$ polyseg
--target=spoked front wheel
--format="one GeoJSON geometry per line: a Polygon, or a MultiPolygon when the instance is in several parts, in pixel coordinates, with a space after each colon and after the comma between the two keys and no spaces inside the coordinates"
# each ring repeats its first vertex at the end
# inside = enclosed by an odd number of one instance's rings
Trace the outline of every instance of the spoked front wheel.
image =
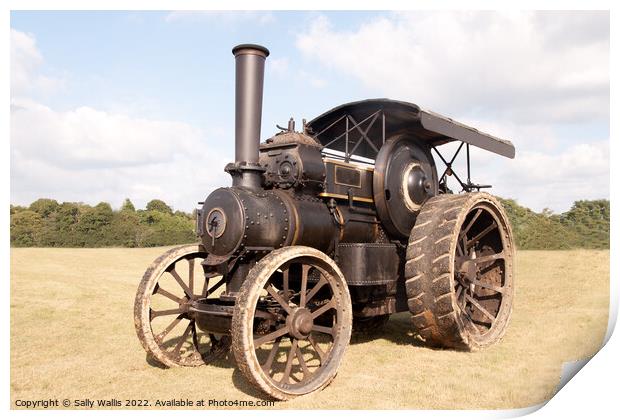
{"type": "Polygon", "coordinates": [[[275,250],[261,260],[252,268],[239,293],[233,316],[232,333],[233,354],[241,371],[247,380],[273,398],[285,400],[319,390],[328,385],[335,376],[351,336],[352,314],[350,295],[342,274],[333,260],[316,249],[300,246],[293,246],[275,250]]]}
{"type": "Polygon", "coordinates": [[[231,337],[206,333],[198,329],[191,309],[194,302],[217,293],[224,283],[223,277],[214,268],[201,264],[209,254],[198,244],[177,247],[168,251],[156,259],[146,271],[139,285],[134,304],[134,323],[139,340],[148,354],[160,363],[168,367],[181,366],[197,366],[211,362],[228,352],[231,337]]]}

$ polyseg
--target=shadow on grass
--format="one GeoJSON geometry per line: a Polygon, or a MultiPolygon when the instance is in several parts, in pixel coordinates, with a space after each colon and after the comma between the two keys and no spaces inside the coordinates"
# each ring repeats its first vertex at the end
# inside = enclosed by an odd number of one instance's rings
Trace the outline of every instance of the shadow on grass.
{"type": "Polygon", "coordinates": [[[251,384],[250,384],[237,367],[236,366],[232,374],[232,381],[234,386],[240,391],[246,394],[251,397],[258,399],[265,400],[274,400],[263,393],[251,384]]]}
{"type": "MultiPolygon", "coordinates": [[[[202,354],[203,361],[205,365],[221,368],[228,369],[236,367],[233,355],[229,350],[230,346],[230,340],[227,340],[224,345],[217,346],[214,351],[212,346],[211,348],[212,352],[202,354]]],[[[165,365],[155,358],[149,353],[147,352],[146,357],[146,361],[150,366],[161,369],[168,369],[169,367],[165,365]]],[[[174,338],[164,342],[162,345],[163,348],[172,348],[178,344],[178,338],[174,338]]]]}
{"type": "MultiPolygon", "coordinates": [[[[378,330],[366,332],[353,332],[350,343],[351,346],[359,345],[380,339],[386,340],[394,344],[428,348],[424,341],[419,338],[414,332],[411,323],[409,312],[403,312],[392,315],[386,325],[378,330]]],[[[270,400],[268,396],[249,383],[238,368],[234,357],[231,350],[217,357],[211,357],[206,363],[209,367],[213,367],[232,370],[232,383],[238,390],[251,397],[264,400],[270,400]]],[[[161,369],[167,369],[167,367],[148,354],[145,359],[150,366],[161,369]]]]}
{"type": "Polygon", "coordinates": [[[392,315],[384,327],[374,331],[364,332],[353,332],[350,345],[362,344],[379,339],[384,339],[398,345],[412,345],[416,347],[428,347],[424,341],[420,339],[418,335],[414,331],[411,324],[410,315],[408,312],[403,312],[392,315]]]}

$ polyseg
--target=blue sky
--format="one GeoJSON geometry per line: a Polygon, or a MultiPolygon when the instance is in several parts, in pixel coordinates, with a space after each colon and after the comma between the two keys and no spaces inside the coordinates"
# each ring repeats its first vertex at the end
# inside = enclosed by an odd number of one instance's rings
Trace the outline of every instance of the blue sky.
{"type": "MultiPolygon", "coordinates": [[[[338,89],[314,89],[300,72],[315,66],[295,49],[295,39],[299,25],[308,25],[318,13],[294,12],[255,13],[266,17],[253,16],[230,18],[196,16],[173,18],[170,12],[12,12],[11,28],[36,35],[37,46],[46,58],[42,73],[71,80],[60,95],[49,96],[47,103],[57,110],[68,110],[84,104],[111,111],[127,106],[139,108],[126,110],[142,117],[183,121],[208,130],[210,121],[225,122],[228,128],[234,120],[234,62],[231,52],[232,46],[250,41],[268,46],[271,51],[270,61],[286,58],[293,71],[284,74],[269,72],[265,82],[264,119],[266,128],[273,128],[276,121],[284,123],[292,112],[302,118],[317,115],[335,104],[359,98],[365,92],[359,82],[336,72],[322,70],[319,77],[330,80],[338,89]],[[281,98],[287,98],[287,105],[282,104],[281,98]]],[[[341,28],[352,28],[378,13],[322,12],[338,22],[341,28]]]]}
{"type": "Polygon", "coordinates": [[[140,207],[153,197],[161,198],[180,209],[189,210],[214,187],[230,184],[222,166],[233,158],[234,88],[234,61],[230,49],[238,43],[261,43],[271,50],[266,72],[262,138],[276,132],[275,124],[284,125],[290,116],[309,119],[338,104],[371,97],[388,97],[410,101],[514,142],[518,156],[513,162],[478,150],[473,156],[475,181],[494,184],[496,193],[538,210],[547,207],[563,212],[578,198],[609,198],[609,15],[603,12],[496,13],[492,12],[100,12],[11,12],[11,203],[26,204],[39,197],[94,203],[104,200],[117,206],[128,196],[140,207]]]}

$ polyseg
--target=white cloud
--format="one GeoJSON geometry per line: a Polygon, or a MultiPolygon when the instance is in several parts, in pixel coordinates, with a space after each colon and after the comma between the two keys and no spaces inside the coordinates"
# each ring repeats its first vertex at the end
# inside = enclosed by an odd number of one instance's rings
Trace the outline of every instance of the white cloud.
{"type": "Polygon", "coordinates": [[[160,198],[180,209],[189,210],[212,189],[229,183],[228,176],[222,170],[231,157],[206,148],[207,140],[201,131],[185,123],[134,118],[83,107],[59,113],[37,102],[14,104],[11,114],[11,185],[12,203],[27,204],[40,197],[49,196],[60,200],[92,202],[107,201],[119,206],[123,197],[129,197],[140,207],[153,198],[160,198]]]}
{"type": "MultiPolygon", "coordinates": [[[[412,102],[513,142],[516,148],[516,159],[510,160],[473,148],[472,153],[473,182],[494,184],[493,193],[513,198],[537,211],[547,206],[557,211],[567,210],[575,199],[609,198],[609,140],[601,141],[607,134],[609,115],[609,15],[605,12],[526,12],[512,13],[490,12],[412,12],[376,17],[353,29],[339,30],[324,16],[317,17],[297,38],[296,45],[306,58],[326,68],[335,70],[361,83],[369,96],[394,98],[412,102]],[[558,133],[576,129],[586,132],[595,126],[599,130],[581,138],[563,139],[558,133]]],[[[465,176],[464,165],[461,160],[459,175],[465,176]]]]}
{"type": "Polygon", "coordinates": [[[199,147],[203,139],[202,133],[187,124],[171,121],[162,121],[134,118],[119,114],[112,114],[84,106],[65,112],[58,112],[35,102],[22,102],[14,101],[12,105],[11,120],[11,136],[14,152],[42,159],[59,166],[70,168],[117,167],[169,162],[177,155],[190,155],[199,147]]]}
{"type": "Polygon", "coordinates": [[[243,10],[239,11],[173,11],[166,15],[165,19],[167,22],[188,21],[198,22],[207,20],[207,21],[223,23],[227,25],[242,22],[253,21],[261,25],[271,24],[275,21],[275,17],[273,13],[264,11],[254,11],[243,10]]]}
{"type": "MultiPolygon", "coordinates": [[[[517,150],[516,159],[508,159],[477,148],[471,148],[471,166],[472,182],[480,184],[492,184],[491,192],[502,197],[517,199],[518,203],[539,212],[544,208],[550,208],[559,213],[568,210],[575,200],[609,198],[610,179],[609,174],[609,139],[604,140],[592,140],[587,143],[578,143],[567,147],[563,150],[547,153],[544,146],[537,150],[533,148],[517,150]]],[[[458,176],[465,182],[467,176],[464,149],[455,162],[454,168],[458,176]]],[[[456,150],[457,142],[438,148],[448,161],[456,150]]],[[[449,180],[449,186],[455,191],[461,190],[457,182],[452,176],[449,180]]],[[[444,166],[437,158],[439,176],[443,172],[444,166]]]]}
{"type": "Polygon", "coordinates": [[[610,179],[609,174],[609,140],[582,144],[577,144],[558,154],[547,154],[524,151],[518,159],[503,165],[503,170],[496,176],[500,184],[497,193],[509,197],[519,197],[520,202],[524,202],[534,209],[539,211],[546,206],[558,212],[567,211],[574,201],[580,199],[594,199],[609,198],[610,179]]]}
{"type": "Polygon", "coordinates": [[[45,78],[38,73],[44,61],[33,37],[12,29],[11,34],[12,59],[11,64],[11,202],[15,204],[28,204],[38,198],[49,197],[64,201],[81,201],[93,204],[103,200],[119,207],[124,197],[130,197],[138,207],[153,198],[161,198],[178,209],[189,210],[212,189],[230,183],[222,169],[233,156],[224,156],[216,150],[209,150],[204,146],[208,143],[205,133],[187,123],[131,117],[120,113],[112,113],[84,106],[65,111],[58,111],[30,98],[46,88],[45,78]]]}
{"type": "Polygon", "coordinates": [[[49,93],[59,88],[63,84],[62,80],[46,76],[39,74],[39,69],[43,62],[43,58],[36,45],[36,40],[32,35],[15,30],[11,28],[10,33],[11,55],[11,97],[19,97],[36,92],[49,93]]]}
{"type": "Polygon", "coordinates": [[[597,12],[555,13],[441,12],[415,12],[375,18],[353,30],[340,30],[333,27],[327,18],[319,17],[297,39],[297,46],[306,57],[327,67],[336,69],[358,80],[379,95],[412,101],[424,106],[454,115],[494,114],[509,120],[559,122],[609,117],[609,19],[607,13],[597,12]]]}

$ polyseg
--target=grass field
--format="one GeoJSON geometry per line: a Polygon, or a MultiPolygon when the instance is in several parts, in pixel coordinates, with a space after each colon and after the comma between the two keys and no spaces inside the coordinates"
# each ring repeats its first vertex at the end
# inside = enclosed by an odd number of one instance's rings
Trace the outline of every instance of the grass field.
{"type": "MultiPolygon", "coordinates": [[[[607,326],[609,294],[609,251],[522,251],[518,253],[515,297],[512,321],[503,340],[485,351],[472,353],[428,349],[415,344],[407,313],[392,317],[385,331],[374,336],[354,336],[334,383],[320,393],[275,405],[276,408],[348,409],[407,408],[516,408],[534,405],[550,398],[558,384],[562,363],[591,355],[599,349],[607,326]]],[[[176,398],[203,399],[256,400],[261,397],[246,384],[231,359],[216,365],[193,368],[161,369],[147,363],[145,353],[136,337],[133,324],[133,300],[137,285],[146,266],[166,248],[149,249],[11,249],[11,405],[15,408],[15,400],[61,399],[169,399],[176,398]]]]}

